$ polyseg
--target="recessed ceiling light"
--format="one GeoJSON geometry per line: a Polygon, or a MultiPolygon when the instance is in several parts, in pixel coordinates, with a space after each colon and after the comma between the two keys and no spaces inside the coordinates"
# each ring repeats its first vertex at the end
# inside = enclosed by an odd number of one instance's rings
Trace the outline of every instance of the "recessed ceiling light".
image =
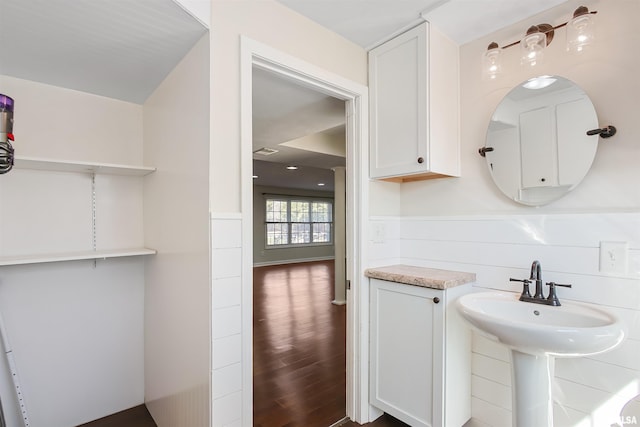
{"type": "Polygon", "coordinates": [[[299,167],[295,166],[291,165],[293,166],[287,166],[286,169],[289,170],[297,170],[298,168],[299,167]]]}
{"type": "Polygon", "coordinates": [[[316,185],[321,186],[325,186],[325,183],[319,183],[316,185]]]}
{"type": "Polygon", "coordinates": [[[274,154],[278,152],[278,150],[266,147],[264,147],[257,150],[253,151],[254,154],[258,154],[266,156],[274,154]]]}

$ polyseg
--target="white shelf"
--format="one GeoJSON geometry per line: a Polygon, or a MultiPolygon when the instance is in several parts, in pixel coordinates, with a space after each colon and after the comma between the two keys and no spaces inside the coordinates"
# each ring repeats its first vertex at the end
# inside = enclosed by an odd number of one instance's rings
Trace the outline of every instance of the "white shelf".
{"type": "Polygon", "coordinates": [[[154,172],[157,168],[150,167],[114,164],[102,163],[96,163],[45,159],[28,157],[21,157],[17,156],[14,161],[14,167],[18,169],[25,169],[66,172],[106,174],[136,176],[144,176],[154,172]]]}
{"type": "Polygon", "coordinates": [[[0,257],[0,266],[6,266],[42,263],[83,260],[94,260],[120,257],[137,256],[152,255],[157,253],[157,251],[149,248],[134,248],[130,249],[74,252],[68,253],[52,254],[32,255],[18,256],[0,257]]]}

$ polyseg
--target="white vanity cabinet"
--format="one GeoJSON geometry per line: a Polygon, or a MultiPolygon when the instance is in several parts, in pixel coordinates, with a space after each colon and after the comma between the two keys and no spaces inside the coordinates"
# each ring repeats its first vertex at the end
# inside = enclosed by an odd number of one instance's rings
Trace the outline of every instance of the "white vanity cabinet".
{"type": "Polygon", "coordinates": [[[452,304],[459,296],[470,291],[471,283],[464,284],[447,289],[435,289],[371,278],[370,283],[370,404],[414,427],[462,427],[470,418],[471,338],[470,330],[452,304]]]}
{"type": "Polygon", "coordinates": [[[460,175],[459,134],[459,95],[458,46],[428,23],[424,23],[369,51],[370,122],[370,177],[400,182],[460,175]]]}

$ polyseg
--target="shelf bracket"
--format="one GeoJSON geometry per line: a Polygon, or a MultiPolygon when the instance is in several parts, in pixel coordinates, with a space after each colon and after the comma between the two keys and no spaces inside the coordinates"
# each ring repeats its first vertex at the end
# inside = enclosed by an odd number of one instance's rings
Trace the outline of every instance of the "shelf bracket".
{"type": "MultiPolygon", "coordinates": [[[[96,174],[94,171],[91,175],[91,206],[92,214],[91,212],[92,232],[92,248],[95,253],[97,250],[97,244],[96,211],[97,211],[96,206],[96,174]]],[[[94,269],[97,267],[97,261],[94,257],[93,261],[94,269]]]]}

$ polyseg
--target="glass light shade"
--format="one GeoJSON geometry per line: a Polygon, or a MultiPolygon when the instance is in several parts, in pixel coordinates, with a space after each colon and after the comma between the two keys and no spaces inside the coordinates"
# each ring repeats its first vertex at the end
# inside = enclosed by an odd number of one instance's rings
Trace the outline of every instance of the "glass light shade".
{"type": "Polygon", "coordinates": [[[585,47],[591,45],[595,39],[595,21],[592,14],[586,13],[587,14],[582,14],[575,17],[567,23],[567,36],[566,47],[567,51],[577,53],[583,51],[585,47]]]}
{"type": "Polygon", "coordinates": [[[491,80],[496,79],[498,75],[502,72],[501,62],[502,56],[501,48],[495,47],[496,48],[491,48],[486,51],[483,56],[483,73],[485,77],[491,80]]]}
{"type": "Polygon", "coordinates": [[[521,64],[526,65],[534,66],[543,58],[543,52],[547,44],[547,39],[545,34],[541,32],[533,32],[527,35],[520,41],[521,51],[521,64]]]}

